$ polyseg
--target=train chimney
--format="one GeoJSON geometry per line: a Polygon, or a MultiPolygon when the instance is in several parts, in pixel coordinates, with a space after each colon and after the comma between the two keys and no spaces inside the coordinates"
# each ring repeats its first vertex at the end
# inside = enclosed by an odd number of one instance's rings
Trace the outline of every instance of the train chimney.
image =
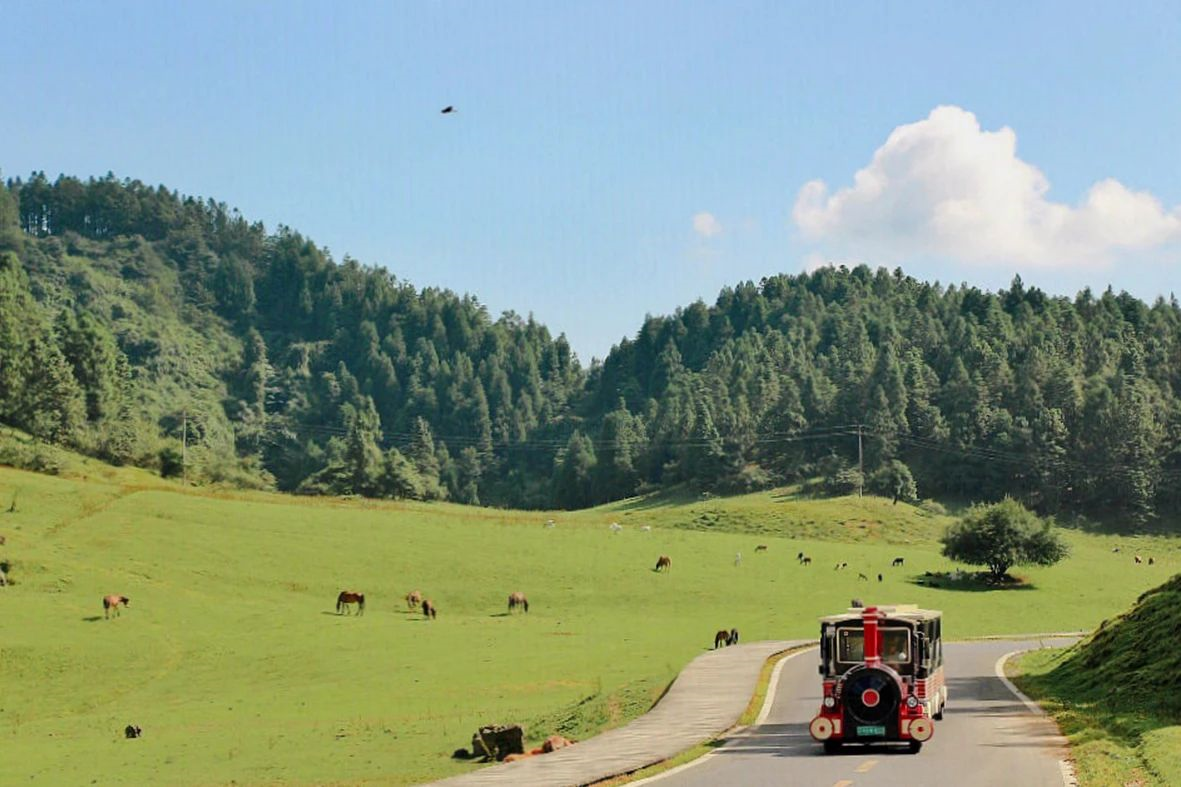
{"type": "Polygon", "coordinates": [[[881,666],[881,635],[879,623],[885,616],[874,606],[869,606],[863,610],[862,616],[863,620],[864,652],[864,658],[867,665],[872,666],[881,666]]]}

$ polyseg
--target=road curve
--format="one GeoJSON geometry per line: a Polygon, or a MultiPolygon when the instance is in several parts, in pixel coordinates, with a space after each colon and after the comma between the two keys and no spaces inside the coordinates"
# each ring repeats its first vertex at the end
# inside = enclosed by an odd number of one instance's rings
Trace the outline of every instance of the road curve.
{"type": "Polygon", "coordinates": [[[1052,721],[1031,711],[995,674],[998,660],[1012,651],[1069,644],[1071,639],[953,642],[945,645],[945,665],[949,695],[944,721],[936,723],[936,733],[918,755],[907,754],[905,748],[848,746],[841,754],[826,755],[808,734],[808,724],[819,706],[821,686],[814,652],[784,662],[767,720],[700,760],[643,782],[659,783],[659,787],[717,787],[724,784],[746,787],[799,785],[809,787],[931,786],[988,787],[1005,784],[1026,787],[1063,787],[1063,741],[1052,721]]]}

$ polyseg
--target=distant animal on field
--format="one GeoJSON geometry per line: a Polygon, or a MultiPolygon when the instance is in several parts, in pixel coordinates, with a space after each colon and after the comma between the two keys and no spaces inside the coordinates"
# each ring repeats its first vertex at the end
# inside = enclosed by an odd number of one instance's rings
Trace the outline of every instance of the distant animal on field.
{"type": "Polygon", "coordinates": [[[801,550],[797,555],[797,560],[801,561],[803,560],[805,556],[803,552],[801,550]]]}
{"type": "Polygon", "coordinates": [[[855,599],[851,599],[850,606],[853,608],[863,608],[864,605],[861,599],[853,598],[855,599]]]}
{"type": "Polygon", "coordinates": [[[6,574],[2,565],[0,565],[0,587],[4,587],[7,586],[8,582],[6,574]]]}
{"type": "Polygon", "coordinates": [[[132,725],[128,724],[124,730],[125,738],[130,739],[142,737],[142,729],[137,725],[132,725]]]}
{"type": "Polygon", "coordinates": [[[768,550],[768,546],[764,544],[756,545],[755,552],[763,552],[768,550]]]}
{"type": "Polygon", "coordinates": [[[527,598],[524,593],[518,591],[510,594],[508,598],[508,611],[511,613],[519,607],[527,614],[529,610],[529,603],[527,598]]]}
{"type": "Polygon", "coordinates": [[[1134,563],[1139,564],[1143,562],[1141,556],[1135,554],[1134,559],[1134,563]]]}
{"type": "Polygon", "coordinates": [[[545,522],[544,526],[546,529],[555,527],[555,522],[553,519],[549,519],[545,522]]]}
{"type": "Polygon", "coordinates": [[[1119,553],[1121,549],[1117,546],[1118,547],[1113,547],[1111,551],[1113,553],[1119,553]]]}
{"type": "Polygon", "coordinates": [[[834,570],[841,570],[847,568],[848,566],[847,562],[839,562],[834,566],[834,570]]]}
{"type": "Polygon", "coordinates": [[[714,644],[714,649],[717,649],[722,646],[728,644],[729,632],[726,630],[718,630],[715,635],[714,644]]]}
{"type": "Polygon", "coordinates": [[[116,617],[120,616],[119,606],[122,605],[125,609],[129,604],[129,598],[121,595],[108,595],[102,599],[104,611],[104,618],[108,618],[111,611],[113,610],[116,617]]]}
{"type": "Polygon", "coordinates": [[[659,572],[667,569],[671,569],[671,558],[666,555],[660,555],[653,571],[659,572]]]}
{"type": "Polygon", "coordinates": [[[644,525],[640,528],[642,532],[651,532],[651,528],[652,529],[650,525],[644,525]]]}
{"type": "Polygon", "coordinates": [[[420,590],[414,590],[406,594],[405,601],[408,609],[412,610],[417,608],[422,604],[423,596],[420,590]]]}
{"type": "Polygon", "coordinates": [[[904,557],[896,557],[891,564],[892,567],[897,567],[904,566],[904,557]]]}
{"type": "Polygon", "coordinates": [[[435,619],[437,615],[437,609],[431,600],[425,598],[421,605],[422,612],[425,618],[431,619],[435,619]]]}
{"type": "Polygon", "coordinates": [[[1154,565],[1154,559],[1153,557],[1149,557],[1147,561],[1148,566],[1149,565],[1154,565]]]}
{"type": "Polygon", "coordinates": [[[879,582],[883,582],[883,576],[880,572],[877,575],[877,581],[879,582]]]}
{"type": "Polygon", "coordinates": [[[808,556],[803,556],[800,560],[801,565],[810,566],[812,562],[812,558],[808,556]]]}
{"type": "Polygon", "coordinates": [[[859,581],[868,581],[868,577],[863,573],[859,572],[858,577],[859,581]]]}
{"type": "Polygon", "coordinates": [[[612,532],[613,533],[617,534],[623,529],[622,526],[617,523],[613,522],[609,527],[612,532]]]}
{"type": "Polygon", "coordinates": [[[738,644],[739,640],[739,633],[736,628],[732,628],[729,633],[727,645],[734,645],[738,644]]]}
{"type": "Polygon", "coordinates": [[[345,590],[339,593],[336,604],[336,610],[338,614],[349,614],[351,608],[349,605],[356,603],[358,609],[357,614],[360,615],[364,613],[365,605],[365,594],[358,592],[345,590]]]}

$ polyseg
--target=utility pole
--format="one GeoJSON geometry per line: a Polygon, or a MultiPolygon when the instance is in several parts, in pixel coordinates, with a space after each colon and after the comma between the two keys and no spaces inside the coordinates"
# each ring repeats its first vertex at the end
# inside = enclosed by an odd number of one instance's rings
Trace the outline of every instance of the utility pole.
{"type": "Polygon", "coordinates": [[[187,409],[182,411],[182,485],[187,486],[187,409]]]}
{"type": "Polygon", "coordinates": [[[858,446],[859,472],[858,497],[862,497],[863,491],[864,473],[863,456],[862,433],[862,427],[859,423],[857,428],[858,446]]]}

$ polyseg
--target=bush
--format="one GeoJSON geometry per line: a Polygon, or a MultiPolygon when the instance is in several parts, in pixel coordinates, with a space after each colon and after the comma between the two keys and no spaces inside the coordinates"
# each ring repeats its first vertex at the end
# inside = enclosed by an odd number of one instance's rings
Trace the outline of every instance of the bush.
{"type": "Polygon", "coordinates": [[[1053,529],[1052,520],[1043,520],[1010,497],[998,503],[972,506],[961,520],[949,527],[943,538],[943,554],[948,558],[969,564],[987,566],[994,579],[1003,579],[1011,566],[1032,564],[1048,566],[1058,562],[1069,554],[1069,547],[1053,529]]]}
{"type": "Polygon", "coordinates": [[[887,463],[874,472],[867,481],[867,488],[874,494],[892,498],[895,504],[900,500],[906,502],[914,502],[918,499],[916,483],[910,470],[905,463],[895,459],[887,463]]]}
{"type": "Polygon", "coordinates": [[[925,513],[934,516],[948,516],[948,509],[942,504],[935,500],[927,499],[918,503],[919,509],[925,513]]]}

